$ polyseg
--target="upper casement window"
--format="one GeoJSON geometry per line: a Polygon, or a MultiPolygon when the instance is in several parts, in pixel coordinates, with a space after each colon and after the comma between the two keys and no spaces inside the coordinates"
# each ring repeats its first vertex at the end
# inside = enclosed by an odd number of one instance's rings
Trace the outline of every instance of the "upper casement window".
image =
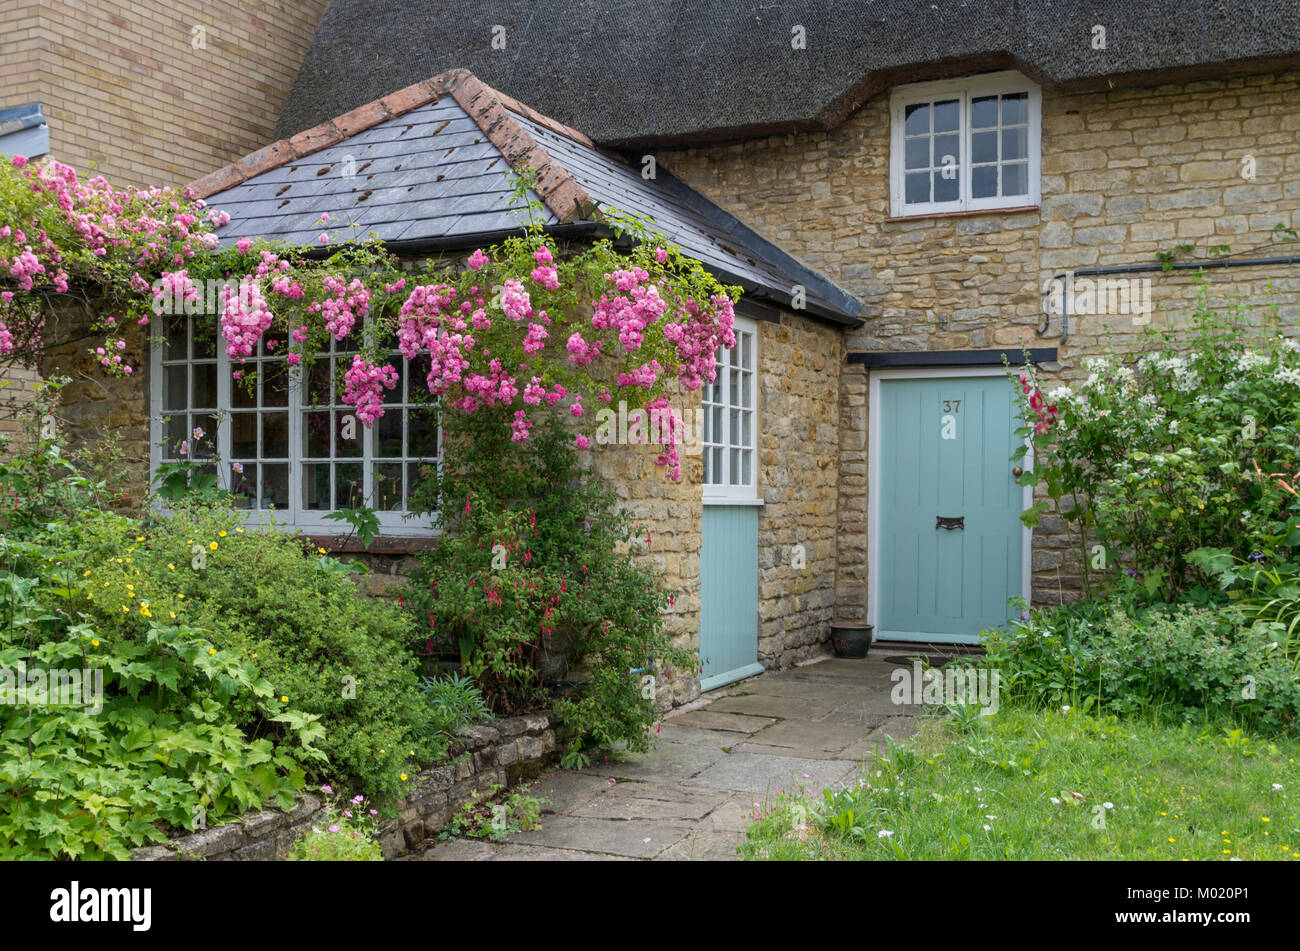
{"type": "Polygon", "coordinates": [[[918,84],[897,88],[891,98],[891,215],[896,217],[980,210],[992,210],[1037,205],[1040,193],[1041,88],[1016,72],[1002,72],[959,80],[918,84]]]}

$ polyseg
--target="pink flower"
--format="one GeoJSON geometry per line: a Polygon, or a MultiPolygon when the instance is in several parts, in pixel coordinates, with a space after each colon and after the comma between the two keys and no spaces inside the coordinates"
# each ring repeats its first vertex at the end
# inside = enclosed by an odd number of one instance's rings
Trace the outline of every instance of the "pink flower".
{"type": "Polygon", "coordinates": [[[14,168],[21,168],[27,164],[28,158],[21,155],[16,155],[11,159],[11,163],[14,168]]]}
{"type": "Polygon", "coordinates": [[[533,252],[533,257],[536,263],[540,266],[548,265],[552,263],[554,259],[551,251],[547,246],[543,245],[533,252]]]}
{"type": "Polygon", "coordinates": [[[660,247],[655,249],[654,253],[656,261],[660,264],[663,264],[667,261],[668,253],[665,248],[660,247]]]}
{"type": "Polygon", "coordinates": [[[590,445],[590,441],[588,437],[584,435],[578,435],[575,440],[575,444],[578,449],[587,450],[590,445]]]}
{"type": "Polygon", "coordinates": [[[329,234],[322,232],[317,239],[319,244],[323,245],[327,245],[329,242],[329,234]]]}
{"type": "Polygon", "coordinates": [[[482,249],[478,249],[468,258],[468,266],[475,271],[479,270],[488,263],[488,258],[482,249]]]}
{"type": "Polygon", "coordinates": [[[240,254],[247,254],[251,250],[252,242],[250,238],[245,237],[236,241],[236,248],[240,254]]]}
{"type": "Polygon", "coordinates": [[[287,363],[291,366],[298,366],[301,361],[301,355],[297,353],[290,353],[287,357],[287,363]]]}

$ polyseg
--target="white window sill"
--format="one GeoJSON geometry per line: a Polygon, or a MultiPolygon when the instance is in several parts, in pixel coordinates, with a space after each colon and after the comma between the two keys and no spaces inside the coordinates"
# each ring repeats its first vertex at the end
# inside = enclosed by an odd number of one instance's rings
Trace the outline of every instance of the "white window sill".
{"type": "Polygon", "coordinates": [[[761,507],[766,503],[760,498],[716,497],[704,496],[702,501],[705,506],[740,506],[761,507]]]}

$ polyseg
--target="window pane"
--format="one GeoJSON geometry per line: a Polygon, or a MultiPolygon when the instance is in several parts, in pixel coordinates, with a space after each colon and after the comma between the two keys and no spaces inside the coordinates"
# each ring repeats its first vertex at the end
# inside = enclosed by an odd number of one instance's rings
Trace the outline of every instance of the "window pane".
{"type": "Polygon", "coordinates": [[[246,509],[252,509],[256,506],[257,482],[257,465],[254,461],[231,463],[230,478],[231,490],[235,497],[235,504],[237,508],[246,509]]]}
{"type": "Polygon", "coordinates": [[[716,447],[712,450],[713,456],[713,465],[712,484],[722,484],[722,475],[723,451],[721,447],[716,447]]]}
{"type": "Polygon", "coordinates": [[[1002,166],[1002,195],[1028,195],[1029,191],[1028,184],[1028,163],[1016,163],[1002,166]]]}
{"type": "Polygon", "coordinates": [[[288,369],[286,364],[277,361],[263,364],[261,384],[262,388],[262,406],[267,407],[288,407],[288,369]]]}
{"type": "Polygon", "coordinates": [[[307,379],[307,405],[315,406],[320,405],[330,405],[332,388],[330,361],[328,357],[321,357],[316,360],[312,366],[307,379]]]}
{"type": "Polygon", "coordinates": [[[192,327],[194,358],[199,359],[210,359],[216,357],[217,335],[217,320],[212,316],[206,315],[192,317],[192,327]]]}
{"type": "Polygon", "coordinates": [[[260,465],[261,489],[261,509],[270,509],[273,504],[276,509],[286,509],[288,505],[288,471],[289,467],[287,463],[275,463],[260,465]]]}
{"type": "Polygon", "coordinates": [[[997,132],[982,132],[973,134],[971,138],[972,148],[972,163],[977,164],[996,162],[998,157],[997,146],[997,132]]]}
{"type": "Polygon", "coordinates": [[[363,454],[364,426],[356,416],[354,411],[335,410],[335,450],[334,457],[339,458],[360,458],[363,454]]]}
{"type": "Polygon", "coordinates": [[[304,450],[306,458],[330,458],[330,415],[327,410],[303,413],[303,432],[304,450]]]}
{"type": "Polygon", "coordinates": [[[430,458],[438,456],[438,430],[436,419],[430,411],[415,408],[408,411],[408,431],[409,443],[407,451],[411,458],[430,458]]]}
{"type": "Polygon", "coordinates": [[[1003,96],[1001,100],[1002,106],[1002,126],[1028,123],[1028,93],[1022,92],[1003,96]]]}
{"type": "Polygon", "coordinates": [[[972,189],[971,193],[973,198],[982,198],[995,196],[997,192],[997,165],[977,166],[972,171],[972,189]]]}
{"type": "Polygon", "coordinates": [[[187,369],[185,365],[176,365],[164,367],[164,410],[175,409],[182,410],[187,407],[187,369]]]}
{"type": "Polygon", "coordinates": [[[954,99],[940,102],[934,104],[934,133],[949,132],[956,132],[959,127],[960,116],[959,111],[959,101],[954,99]]]}
{"type": "Polygon", "coordinates": [[[400,355],[390,358],[388,363],[395,371],[397,375],[397,383],[392,390],[383,390],[383,403],[387,405],[397,404],[402,402],[404,390],[404,382],[407,370],[404,359],[400,355]]]}
{"type": "Polygon", "coordinates": [[[930,191],[929,187],[930,177],[929,173],[910,173],[905,176],[905,202],[909,204],[925,203],[930,201],[930,191]]]}
{"type": "Polygon", "coordinates": [[[193,365],[193,406],[197,408],[217,408],[217,366],[214,362],[193,365]]]}
{"type": "Polygon", "coordinates": [[[312,510],[323,510],[330,508],[330,474],[331,466],[327,464],[305,464],[303,468],[303,503],[306,508],[312,510]]]}
{"type": "Polygon", "coordinates": [[[417,489],[435,472],[434,463],[407,463],[407,504],[409,505],[411,497],[415,494],[417,489]]]}
{"type": "Polygon", "coordinates": [[[933,175],[934,183],[934,202],[950,202],[958,200],[960,196],[960,184],[956,173],[951,171],[946,173],[952,177],[945,177],[945,171],[935,171],[933,175]]]}
{"type": "Polygon", "coordinates": [[[741,386],[741,398],[740,405],[746,408],[751,408],[751,394],[753,375],[748,373],[743,376],[741,386]]]}
{"type": "Polygon", "coordinates": [[[215,457],[218,426],[218,417],[214,414],[201,414],[191,416],[192,429],[190,435],[193,452],[196,458],[211,458],[215,457]],[[196,430],[203,435],[196,435],[196,430]]]}
{"type": "Polygon", "coordinates": [[[741,452],[742,467],[741,468],[741,484],[748,485],[752,482],[752,476],[751,469],[753,453],[751,451],[741,452]]]}
{"type": "Polygon", "coordinates": [[[914,135],[927,134],[930,130],[930,117],[929,104],[924,103],[910,105],[905,107],[905,135],[914,135]]]}
{"type": "Polygon", "coordinates": [[[741,334],[742,356],[742,366],[747,370],[752,369],[752,354],[754,338],[752,334],[741,334]]]}
{"type": "Polygon", "coordinates": [[[934,138],[934,168],[956,168],[960,162],[960,137],[955,134],[939,135],[934,138]]]}
{"type": "Polygon", "coordinates": [[[166,425],[166,440],[162,453],[164,458],[173,459],[188,458],[188,452],[182,454],[181,449],[182,442],[188,447],[190,442],[189,433],[188,416],[183,412],[169,416],[166,425]]]}
{"type": "Polygon", "coordinates": [[[256,408],[257,381],[247,375],[254,372],[254,368],[250,366],[244,370],[245,379],[231,381],[231,399],[233,408],[237,409],[256,408]]]}
{"type": "Polygon", "coordinates": [[[278,412],[262,414],[262,458],[288,458],[289,439],[288,428],[289,416],[287,412],[278,412]]]}
{"type": "Polygon", "coordinates": [[[231,413],[231,449],[233,458],[257,458],[259,454],[257,443],[257,418],[255,413],[231,413]]]}
{"type": "Polygon", "coordinates": [[[971,102],[971,128],[983,128],[996,127],[998,123],[998,96],[993,96],[974,98],[971,102]]]}
{"type": "Polygon", "coordinates": [[[188,358],[187,347],[187,336],[188,318],[183,315],[175,315],[167,318],[165,330],[166,342],[165,360],[183,360],[188,358]]]}
{"type": "Polygon", "coordinates": [[[348,464],[335,466],[335,508],[358,508],[364,505],[363,473],[361,464],[348,464]]]}
{"type": "Polygon", "coordinates": [[[403,508],[402,463],[382,463],[374,466],[372,472],[375,502],[374,507],[380,510],[397,511],[403,508]]]}
{"type": "Polygon", "coordinates": [[[729,484],[734,486],[740,484],[739,480],[740,476],[740,467],[739,458],[740,454],[738,449],[730,448],[729,467],[729,484]]]}
{"type": "Polygon", "coordinates": [[[741,417],[741,425],[738,442],[742,446],[747,447],[752,445],[751,439],[750,426],[752,418],[752,413],[744,413],[741,417]]]}
{"type": "Polygon", "coordinates": [[[387,410],[383,416],[375,423],[376,435],[376,445],[375,454],[380,457],[401,457],[403,453],[403,444],[402,433],[403,413],[401,409],[392,408],[387,410]]]}
{"type": "Polygon", "coordinates": [[[1028,128],[1022,127],[1011,129],[1003,129],[1002,134],[1002,156],[1003,160],[1027,159],[1028,141],[1028,128]]]}
{"type": "Polygon", "coordinates": [[[931,139],[927,137],[905,139],[905,166],[909,169],[928,169],[930,165],[930,145],[931,139]]]}

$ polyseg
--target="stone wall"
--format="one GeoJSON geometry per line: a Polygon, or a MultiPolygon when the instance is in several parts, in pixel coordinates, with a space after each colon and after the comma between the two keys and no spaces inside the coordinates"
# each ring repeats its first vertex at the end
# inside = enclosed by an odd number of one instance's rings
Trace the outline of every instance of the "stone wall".
{"type": "Polygon", "coordinates": [[[841,331],[805,317],[783,312],[780,323],[759,322],[758,359],[757,490],[763,500],[758,529],[759,599],[759,659],[767,668],[784,667],[826,653],[830,625],[833,619],[838,556],[837,514],[839,483],[839,369],[844,361],[841,331]],[[795,546],[802,546],[805,568],[796,567],[795,546]]]}
{"type": "MultiPolygon", "coordinates": [[[[379,840],[385,859],[392,859],[438,833],[463,803],[487,797],[493,784],[509,786],[531,777],[555,761],[559,742],[545,715],[534,714],[467,727],[458,733],[450,752],[452,762],[422,771],[411,778],[409,794],[395,806],[399,816],[380,825],[379,840]]],[[[140,861],[195,860],[224,861],[285,860],[295,841],[328,819],[321,798],[308,792],[297,797],[292,810],[269,809],[244,815],[240,819],[172,839],[165,843],[133,850],[132,859],[140,861]]]]}
{"type": "Polygon", "coordinates": [[[81,171],[105,175],[116,185],[179,186],[254,151],[271,141],[277,117],[328,0],[204,0],[132,0],[19,0],[0,23],[0,109],[39,101],[50,128],[51,155],[81,171]]]}
{"type": "MultiPolygon", "coordinates": [[[[1298,252],[1271,233],[1274,225],[1300,226],[1299,71],[1198,82],[1069,94],[1045,89],[1042,102],[1042,202],[1037,209],[889,220],[890,127],[887,95],[876,96],[836,129],[656,153],[665,167],[768,238],[864,300],[865,326],[846,335],[846,351],[945,350],[1060,346],[1060,363],[1047,366],[1049,377],[1071,378],[1111,332],[1118,347],[1136,345],[1140,328],[1123,316],[1074,319],[1066,341],[1058,320],[1040,337],[1044,283],[1057,273],[1083,267],[1156,262],[1156,253],[1195,243],[1200,254],[1220,243],[1255,257],[1298,252]]],[[[841,367],[838,617],[848,622],[865,616],[866,427],[868,415],[866,373],[855,367],[841,367]]],[[[1299,324],[1300,268],[1291,266],[1213,272],[1219,292],[1236,285],[1256,305],[1273,301],[1291,325],[1299,324]]],[[[1077,588],[1078,569],[1055,522],[1049,518],[1035,535],[1034,599],[1046,604],[1077,588]]],[[[1192,274],[1151,274],[1155,329],[1184,325],[1197,292],[1192,274]]]]}

